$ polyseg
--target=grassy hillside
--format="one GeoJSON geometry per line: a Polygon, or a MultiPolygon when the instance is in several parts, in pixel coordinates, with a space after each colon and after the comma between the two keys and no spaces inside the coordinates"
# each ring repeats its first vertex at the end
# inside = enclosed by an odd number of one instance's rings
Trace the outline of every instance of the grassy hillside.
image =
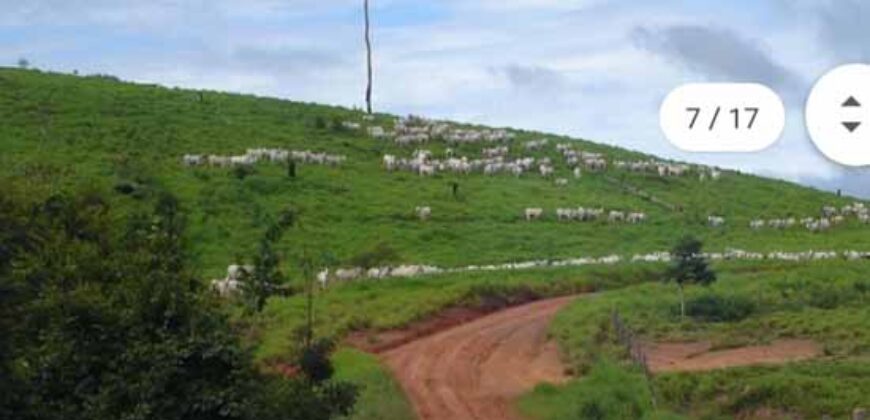
{"type": "MultiPolygon", "coordinates": [[[[139,189],[131,196],[117,195],[118,206],[134,205],[135,197],[161,187],[178,195],[190,213],[191,237],[199,253],[201,269],[208,276],[219,276],[236,255],[249,255],[269,219],[286,206],[298,210],[301,225],[282,244],[291,262],[304,250],[315,256],[327,251],[341,263],[382,241],[398,251],[401,261],[449,266],[571,256],[658,251],[667,249],[679,235],[691,232],[704,238],[710,249],[737,247],[758,250],[854,247],[864,239],[867,230],[851,224],[820,236],[804,229],[751,231],[746,224],[754,217],[817,216],[822,204],[844,204],[850,200],[788,183],[728,172],[718,181],[700,182],[696,177],[666,178],[611,169],[601,174],[590,173],[562,188],[537,175],[461,176],[441,174],[425,179],[409,173],[389,173],[380,168],[383,153],[409,156],[413,148],[399,147],[388,141],[371,139],[361,132],[331,129],[333,121],[361,121],[362,114],[351,110],[256,97],[213,92],[200,92],[121,83],[108,78],[89,78],[6,69],[0,71],[0,177],[18,177],[19,182],[48,182],[58,187],[73,185],[107,189],[126,184],[139,189]],[[304,165],[295,179],[287,179],[283,166],[258,164],[255,173],[240,180],[228,168],[184,167],[180,158],[187,153],[241,154],[253,147],[304,149],[347,155],[347,162],[339,167],[304,165]],[[552,211],[557,207],[599,207],[645,211],[650,221],[641,225],[610,225],[606,223],[558,223],[552,211]],[[614,180],[638,188],[684,209],[675,212],[624,191],[614,180]],[[550,213],[534,224],[522,221],[522,209],[541,206],[550,213]],[[724,229],[710,229],[704,224],[708,214],[724,215],[728,221],[724,229]],[[432,206],[432,220],[423,224],[412,216],[417,205],[432,206]],[[460,199],[452,199],[449,182],[460,183],[460,199]]],[[[541,136],[552,139],[549,148],[531,155],[553,157],[558,177],[570,174],[553,147],[559,137],[518,131],[511,152],[513,156],[526,155],[518,143],[541,136]]],[[[640,154],[577,140],[580,149],[604,153],[609,160],[646,158],[640,154]]],[[[457,154],[479,157],[481,145],[459,147],[457,154]]],[[[380,114],[371,125],[392,126],[393,117],[380,114]]],[[[438,154],[445,146],[437,143],[425,146],[438,154]]]]}
{"type": "MultiPolygon", "coordinates": [[[[803,228],[750,230],[749,221],[756,218],[818,217],[822,205],[842,206],[855,200],[788,183],[727,171],[717,180],[700,181],[697,176],[669,177],[611,169],[574,179],[553,145],[570,141],[580,149],[604,154],[609,161],[647,159],[651,156],[580,140],[516,130],[510,156],[552,157],[557,176],[570,179],[565,187],[538,175],[439,174],[431,177],[383,170],[382,155],[410,156],[414,148],[368,137],[363,130],[341,129],[341,122],[348,121],[391,128],[395,118],[385,114],[365,122],[361,111],[226,93],[183,90],[125,83],[106,77],[81,77],[0,68],[0,180],[37,195],[63,189],[112,191],[112,205],[118,210],[137,208],[146,197],[165,190],[177,195],[188,214],[189,236],[203,280],[224,275],[228,263],[250,258],[269,223],[285,208],[295,209],[299,221],[279,243],[283,267],[293,281],[300,280],[300,256],[317,256],[318,264],[349,265],[353,258],[384,244],[399,254],[390,263],[424,263],[446,267],[543,259],[667,251],[681,235],[693,234],[704,240],[707,251],[741,248],[753,251],[870,250],[870,227],[851,219],[825,233],[812,233],[803,228]],[[228,168],[188,167],[181,163],[184,153],[236,155],[260,146],[344,154],[348,160],[339,166],[300,165],[293,179],[282,165],[263,163],[246,175],[228,168]],[[641,224],[558,222],[554,208],[579,206],[646,212],[649,220],[641,224]],[[549,148],[530,153],[521,148],[523,141],[550,138],[549,148]],[[543,220],[526,222],[521,215],[526,207],[543,207],[547,212],[543,220]],[[413,216],[415,206],[432,206],[432,219],[424,222],[413,216]],[[707,227],[706,218],[715,213],[728,221],[720,228],[707,227]],[[450,184],[459,183],[459,197],[453,197],[450,184]],[[631,191],[656,196],[656,203],[631,191]]],[[[526,409],[582,409],[559,401],[574,401],[573,396],[599,384],[634,380],[636,372],[621,372],[620,353],[590,343],[612,305],[624,307],[627,320],[642,333],[658,339],[714,339],[723,346],[762,341],[781,336],[808,336],[823,341],[833,361],[760,371],[752,369],[709,375],[669,375],[657,380],[667,403],[678,412],[728,416],[756,406],[727,406],[740,398],[741,389],[713,386],[720,381],[754,381],[765,393],[758,404],[793,404],[801,414],[841,413],[857,399],[846,393],[833,405],[801,405],[794,383],[816,372],[820,401],[839,375],[865,369],[854,360],[867,355],[867,295],[848,289],[866,273],[866,263],[838,261],[818,264],[765,263],[757,264],[723,263],[724,276],[714,291],[739,294],[763,309],[742,320],[729,323],[679,323],[672,318],[673,291],[665,286],[636,284],[657,278],[662,265],[628,264],[612,267],[549,268],[516,272],[453,273],[414,279],[340,285],[317,295],[317,333],[337,336],[352,329],[398,327],[454,304],[473,304],[483,298],[520,292],[547,295],[633,286],[576,304],[558,319],[554,331],[577,371],[597,372],[590,383],[542,389],[526,401],[526,409]],[[723,396],[721,405],[708,406],[711,395],[723,396]]],[[[285,356],[294,349],[294,334],[302,323],[304,300],[296,297],[273,297],[261,315],[243,321],[262,361],[285,356]]],[[[376,418],[387,412],[406,418],[410,409],[395,399],[398,390],[369,357],[341,352],[338,374],[369,385],[359,418],[376,418]]],[[[457,155],[480,157],[482,144],[456,147],[457,155]]],[[[423,147],[441,156],[447,145],[436,141],[423,147]]],[[[563,411],[538,412],[542,418],[559,418],[563,411]]],[[[857,380],[855,388],[870,392],[865,381],[857,380]]]]}

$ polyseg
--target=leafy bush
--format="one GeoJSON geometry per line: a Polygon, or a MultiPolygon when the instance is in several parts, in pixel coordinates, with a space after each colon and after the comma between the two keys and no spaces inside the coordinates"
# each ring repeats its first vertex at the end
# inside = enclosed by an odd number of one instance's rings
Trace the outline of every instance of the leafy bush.
{"type": "Polygon", "coordinates": [[[708,294],[688,301],[686,307],[686,313],[694,319],[709,322],[734,322],[742,320],[746,318],[754,312],[756,308],[753,302],[745,298],[737,296],[723,296],[712,294],[708,294]]]}
{"type": "Polygon", "coordinates": [[[255,169],[251,166],[241,165],[233,168],[232,173],[234,177],[241,180],[255,173],[255,169]]]}
{"type": "Polygon", "coordinates": [[[188,268],[189,258],[184,234],[185,216],[178,201],[170,194],[159,194],[150,211],[135,211],[118,226],[108,201],[95,194],[57,195],[41,200],[14,191],[0,193],[0,316],[0,418],[61,420],[148,419],[328,419],[349,413],[357,396],[354,385],[329,380],[328,351],[321,351],[315,360],[317,383],[298,378],[269,378],[257,373],[250,356],[209,294],[188,268]]]}

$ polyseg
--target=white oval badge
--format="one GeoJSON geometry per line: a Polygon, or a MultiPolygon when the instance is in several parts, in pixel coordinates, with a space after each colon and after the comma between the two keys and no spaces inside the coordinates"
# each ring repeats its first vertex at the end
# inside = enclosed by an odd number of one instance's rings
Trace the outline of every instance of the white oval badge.
{"type": "Polygon", "coordinates": [[[850,166],[870,166],[870,64],[850,64],[838,67],[821,77],[812,90],[806,103],[805,116],[808,133],[815,144],[827,157],[839,163],[850,166]]]}
{"type": "Polygon", "coordinates": [[[782,133],[785,125],[785,108],[781,99],[776,93],[766,86],[752,83],[694,83],[681,86],[670,92],[663,102],[660,111],[660,125],[665,135],[672,144],[682,150],[692,152],[755,152],[767,148],[778,140],[782,133]]]}

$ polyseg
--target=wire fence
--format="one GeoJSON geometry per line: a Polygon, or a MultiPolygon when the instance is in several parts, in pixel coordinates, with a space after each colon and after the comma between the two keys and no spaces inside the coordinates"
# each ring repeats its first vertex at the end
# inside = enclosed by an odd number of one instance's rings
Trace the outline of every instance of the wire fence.
{"type": "MultiPolygon", "coordinates": [[[[630,328],[626,324],[615,308],[611,315],[611,322],[617,338],[618,342],[626,348],[632,361],[641,369],[645,376],[650,393],[653,408],[657,409],[657,396],[653,381],[653,374],[649,367],[648,359],[643,346],[641,342],[630,328]]],[[[852,411],[851,420],[870,420],[870,416],[865,408],[857,408],[852,411]]]]}
{"type": "Polygon", "coordinates": [[[612,312],[611,320],[618,342],[626,348],[632,361],[640,368],[646,377],[646,381],[649,389],[653,408],[657,408],[657,398],[653,381],[653,376],[648,363],[647,357],[641,342],[625,323],[615,308],[612,312]]]}

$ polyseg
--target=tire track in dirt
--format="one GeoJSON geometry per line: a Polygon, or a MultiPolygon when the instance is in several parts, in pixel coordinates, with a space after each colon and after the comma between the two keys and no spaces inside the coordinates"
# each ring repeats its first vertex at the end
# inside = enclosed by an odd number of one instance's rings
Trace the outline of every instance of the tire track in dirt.
{"type": "Polygon", "coordinates": [[[547,340],[548,325],[557,311],[572,301],[576,297],[564,297],[539,301],[503,310],[455,327],[411,342],[383,353],[383,358],[394,374],[413,404],[419,418],[424,420],[439,419],[499,420],[519,418],[511,406],[515,398],[542,382],[561,383],[567,379],[555,344],[547,340]]]}

